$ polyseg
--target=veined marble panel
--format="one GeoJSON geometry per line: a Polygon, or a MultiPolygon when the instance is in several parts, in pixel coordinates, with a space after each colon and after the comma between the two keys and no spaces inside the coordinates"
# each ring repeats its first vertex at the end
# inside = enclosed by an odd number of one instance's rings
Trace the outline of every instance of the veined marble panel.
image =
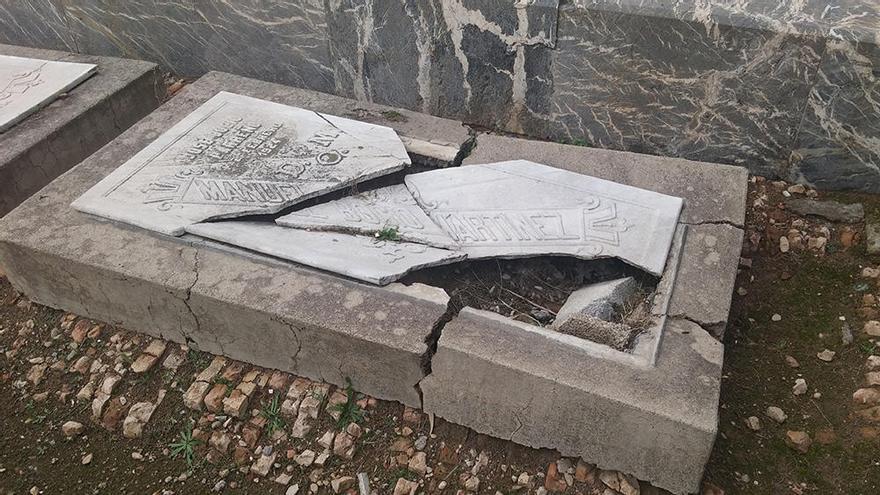
{"type": "Polygon", "coordinates": [[[515,66],[525,48],[531,46],[551,47],[555,46],[558,0],[481,1],[459,0],[396,1],[392,0],[342,0],[328,4],[328,24],[332,33],[346,33],[331,37],[331,48],[335,64],[336,92],[359,99],[416,109],[444,116],[467,117],[472,121],[488,124],[509,121],[514,110],[512,103],[517,96],[521,105],[523,97],[517,93],[526,74],[522,64],[515,66]]]}
{"type": "Polygon", "coordinates": [[[59,0],[0,0],[0,43],[28,46],[36,46],[42,48],[76,52],[76,46],[73,36],[68,27],[68,20],[64,9],[59,0]]]}
{"type": "Polygon", "coordinates": [[[49,104],[61,94],[70,90],[97,71],[97,65],[91,64],[64,62],[0,55],[0,134],[42,107],[49,104]]]}
{"type": "Polygon", "coordinates": [[[877,27],[880,22],[880,3],[861,0],[674,0],[667,1],[650,0],[573,0],[571,5],[583,9],[692,21],[702,24],[709,31],[720,25],[797,34],[814,34],[831,38],[867,41],[877,40],[877,27]]]}
{"type": "Polygon", "coordinates": [[[270,214],[312,197],[402,169],[411,163],[402,142],[393,129],[225,92],[220,92],[182,120],[79,198],[73,205],[77,210],[132,224],[169,235],[180,235],[188,225],[207,220],[257,214],[270,214]]]}
{"type": "Polygon", "coordinates": [[[841,40],[830,40],[827,44],[816,82],[810,91],[803,119],[792,154],[790,168],[786,175],[793,180],[807,182],[824,189],[846,188],[880,194],[880,46],[875,44],[841,40]]]}
{"type": "Polygon", "coordinates": [[[380,240],[371,237],[338,233],[308,231],[274,225],[266,222],[224,221],[197,224],[186,227],[189,233],[316,268],[329,271],[378,285],[385,285],[398,279],[413,270],[460,261],[466,256],[462,253],[412,243],[380,240]]]}
{"type": "Polygon", "coordinates": [[[437,170],[409,175],[405,179],[406,186],[431,219],[456,241],[459,249],[472,258],[503,257],[509,258],[542,255],[568,255],[588,259],[616,257],[659,276],[663,271],[683,203],[682,199],[523,160],[512,161],[437,170]]]}
{"type": "Polygon", "coordinates": [[[524,121],[525,132],[600,147],[747,166],[753,172],[773,176],[787,159],[799,125],[807,93],[814,80],[824,44],[822,38],[719,26],[708,32],[694,22],[569,8],[560,11],[560,35],[552,59],[549,78],[553,87],[549,97],[536,99],[524,121]]]}
{"type": "Polygon", "coordinates": [[[438,247],[448,248],[456,245],[455,241],[432,221],[417,203],[405,185],[398,184],[311,206],[276,219],[277,225],[304,229],[338,231],[374,235],[385,229],[393,229],[402,241],[419,242],[438,247]]]}

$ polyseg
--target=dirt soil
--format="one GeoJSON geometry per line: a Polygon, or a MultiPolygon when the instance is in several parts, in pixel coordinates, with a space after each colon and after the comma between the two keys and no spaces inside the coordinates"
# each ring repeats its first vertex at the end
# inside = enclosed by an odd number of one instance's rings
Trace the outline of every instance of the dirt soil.
{"type": "Polygon", "coordinates": [[[457,312],[466,306],[497,313],[527,323],[542,326],[551,324],[559,310],[573,292],[589,284],[630,276],[634,277],[643,285],[645,295],[656,288],[657,279],[616,259],[581,260],[564,257],[543,257],[535,258],[477,260],[420,270],[400,281],[406,284],[418,282],[443,288],[450,295],[452,311],[457,312]]]}
{"type": "MultiPolygon", "coordinates": [[[[706,475],[708,481],[724,489],[724,493],[763,494],[880,494],[880,423],[860,417],[857,412],[867,407],[853,403],[853,393],[865,385],[866,360],[869,355],[880,355],[876,340],[861,331],[866,320],[877,319],[876,303],[863,296],[878,294],[878,279],[861,277],[863,267],[876,267],[880,258],[866,255],[863,224],[848,225],[794,215],[784,208],[783,185],[764,181],[750,186],[744,265],[739,276],[726,338],[719,433],[706,475]],[[785,444],[787,431],[805,431],[813,442],[806,454],[798,452],[785,444]],[[769,406],[780,407],[789,417],[779,425],[764,413],[769,406]],[[810,249],[802,233],[815,237],[828,236],[824,249],[810,249]],[[809,388],[803,396],[792,393],[797,378],[804,378],[809,388]],[[816,355],[826,349],[837,352],[831,363],[820,360],[816,355]],[[759,418],[762,428],[753,432],[745,422],[751,416],[759,418]],[[787,254],[780,251],[780,240],[783,236],[793,239],[787,254]],[[853,334],[854,342],[845,345],[841,338],[845,327],[853,334]],[[788,355],[798,362],[798,368],[787,363],[788,355]],[[793,226],[800,234],[789,234],[793,226]]],[[[863,203],[868,219],[880,220],[880,197],[839,193],[819,195],[819,199],[831,199],[846,203],[863,203]]]]}
{"type": "MultiPolygon", "coordinates": [[[[101,358],[108,364],[128,367],[150,340],[109,326],[75,346],[63,313],[28,302],[0,275],[0,418],[0,493],[92,494],[251,493],[285,494],[289,488],[273,480],[287,472],[305,495],[313,483],[318,493],[332,493],[330,480],[368,472],[375,493],[389,494],[401,478],[421,482],[419,493],[455,493],[480,482],[471,492],[508,494],[544,492],[591,495],[609,494],[596,469],[582,463],[566,477],[557,467],[578,464],[551,451],[531,449],[481,435],[437,418],[432,431],[430,417],[397,404],[360,397],[362,433],[351,461],[335,456],[324,467],[301,467],[287,458],[308,448],[320,452],[316,438],[339,426],[327,413],[321,415],[306,438],[270,438],[266,430],[244,463],[237,463],[231,453],[206,461],[207,445],[199,444],[193,467],[170,455],[170,446],[187,426],[228,431],[238,443],[245,420],[227,419],[185,408],[182,397],[196,373],[206,367],[212,357],[190,350],[177,372],[158,367],[144,374],[127,373],[112,397],[126,396],[127,404],[155,399],[160,388],[169,392],[138,439],[124,439],[118,427],[108,430],[91,419],[90,402],[74,398],[89,376],[67,371],[71,364],[84,355],[101,358]],[[258,476],[248,469],[261,447],[272,446],[278,457],[268,476],[258,476]],[[423,436],[430,474],[422,475],[409,468],[419,454],[413,445],[423,436]],[[84,435],[65,438],[60,426],[71,419],[85,425],[84,435]],[[50,365],[36,385],[28,375],[40,364],[50,365]]],[[[751,185],[744,258],[727,332],[719,433],[706,473],[705,494],[838,494],[867,495],[880,493],[880,422],[860,415],[867,407],[853,403],[853,391],[865,386],[867,356],[880,354],[877,344],[861,330],[865,321],[879,319],[875,295],[879,293],[878,278],[862,277],[863,267],[876,267],[880,259],[865,254],[863,224],[847,226],[814,218],[802,219],[781,208],[784,186],[762,181],[751,185]],[[784,442],[789,430],[806,432],[813,442],[804,454],[784,442]],[[789,417],[780,425],[764,414],[769,405],[781,408],[789,417]],[[797,377],[807,380],[808,392],[798,396],[791,391],[797,377]],[[840,336],[844,325],[851,330],[855,341],[845,345],[840,336]],[[830,362],[820,361],[816,354],[828,348],[836,353],[830,362]],[[745,424],[750,415],[759,418],[761,429],[755,432],[745,424]],[[788,253],[780,252],[780,236],[792,237],[788,253]],[[827,237],[826,245],[810,244],[804,237],[827,237]]],[[[522,303],[519,297],[504,298],[502,302],[479,302],[465,283],[456,297],[460,304],[511,305],[510,312],[529,313],[539,305],[557,310],[570,286],[553,283],[554,270],[566,273],[566,263],[543,270],[550,278],[522,278],[513,289],[499,272],[516,271],[516,262],[501,261],[497,264],[463,265],[456,276],[475,284],[507,288],[538,305],[522,303]]],[[[820,194],[820,198],[864,203],[869,218],[880,219],[880,198],[851,194],[820,194]]],[[[263,387],[251,401],[251,414],[258,418],[273,396],[263,387]]],[[[648,495],[663,493],[643,483],[637,493],[648,495]]],[[[287,432],[294,419],[285,418],[287,432]]]]}

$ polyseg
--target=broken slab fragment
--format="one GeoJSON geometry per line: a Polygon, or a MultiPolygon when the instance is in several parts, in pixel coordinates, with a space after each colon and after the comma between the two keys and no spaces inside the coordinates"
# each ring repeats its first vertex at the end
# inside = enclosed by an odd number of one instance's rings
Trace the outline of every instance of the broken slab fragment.
{"type": "Polygon", "coordinates": [[[394,229],[400,240],[405,241],[419,242],[442,248],[454,247],[455,241],[434,223],[415,201],[406,186],[398,184],[323,203],[294,212],[276,219],[277,224],[288,227],[358,233],[372,235],[384,229],[394,229]]]}
{"type": "Polygon", "coordinates": [[[221,91],[160,136],[73,203],[74,209],[171,235],[182,235],[187,226],[206,220],[272,213],[312,197],[402,169],[411,163],[403,145],[393,129],[221,91]]]}
{"type": "Polygon", "coordinates": [[[586,259],[616,257],[657,275],[663,271],[682,205],[681,199],[523,160],[511,161],[432,171],[406,176],[405,183],[419,204],[437,224],[453,238],[469,258],[518,257],[541,255],[569,255],[586,259]]]}
{"type": "Polygon", "coordinates": [[[49,104],[61,94],[70,90],[95,73],[97,69],[97,65],[79,63],[54,61],[4,55],[0,55],[0,133],[5,131],[32,113],[49,104]]]}
{"type": "Polygon", "coordinates": [[[338,233],[308,231],[280,226],[265,222],[237,221],[210,222],[187,226],[187,232],[195,235],[343,275],[378,285],[385,285],[400,278],[412,270],[455,262],[466,257],[463,253],[440,249],[420,244],[377,239],[372,237],[338,233]]]}
{"type": "Polygon", "coordinates": [[[631,303],[633,298],[639,289],[639,284],[632,276],[618,279],[592,284],[577,290],[571,294],[557,314],[556,322],[560,323],[576,314],[586,314],[607,321],[612,321],[619,309],[631,303]]]}
{"type": "Polygon", "coordinates": [[[637,330],[628,324],[613,322],[583,313],[575,313],[562,320],[557,320],[552,327],[556,331],[605,345],[620,351],[626,351],[630,346],[637,330]]]}

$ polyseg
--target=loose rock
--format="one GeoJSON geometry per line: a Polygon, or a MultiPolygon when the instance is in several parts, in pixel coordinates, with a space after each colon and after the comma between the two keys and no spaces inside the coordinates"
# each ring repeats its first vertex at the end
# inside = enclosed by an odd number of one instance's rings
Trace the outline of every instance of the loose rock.
{"type": "Polygon", "coordinates": [[[812,441],[807,433],[802,431],[786,431],[786,444],[792,448],[802,453],[806,453],[812,443],[812,441]]]}
{"type": "Polygon", "coordinates": [[[806,381],[802,378],[798,378],[795,382],[793,389],[793,394],[797,396],[798,395],[802,395],[806,393],[808,388],[806,381]]]}
{"type": "Polygon", "coordinates": [[[831,362],[834,358],[836,356],[836,352],[832,351],[828,349],[824,349],[824,350],[818,353],[817,354],[817,358],[825,362],[831,362]]]}
{"type": "Polygon", "coordinates": [[[70,437],[81,435],[84,430],[84,424],[74,421],[66,421],[62,426],[62,431],[65,436],[70,437]]]}
{"type": "Polygon", "coordinates": [[[783,410],[779,408],[774,406],[769,406],[766,411],[766,415],[778,423],[783,423],[788,417],[783,410]]]}

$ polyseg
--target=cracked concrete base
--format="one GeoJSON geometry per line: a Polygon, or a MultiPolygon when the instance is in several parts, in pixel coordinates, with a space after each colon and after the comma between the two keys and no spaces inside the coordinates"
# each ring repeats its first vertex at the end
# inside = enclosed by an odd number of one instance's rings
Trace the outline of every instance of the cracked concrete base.
{"type": "Polygon", "coordinates": [[[586,347],[543,336],[544,330],[527,330],[517,322],[512,323],[478,310],[466,309],[444,327],[432,365],[432,373],[421,382],[425,410],[454,423],[463,424],[479,432],[534,447],[556,449],[564,456],[581,457],[604,468],[623,471],[676,493],[696,492],[714,442],[717,426],[723,345],[696,324],[685,320],[668,320],[656,366],[642,367],[597,355],[586,347]]]}
{"type": "MultiPolygon", "coordinates": [[[[364,111],[362,103],[213,72],[181,92],[178,96],[0,220],[0,262],[14,285],[35,301],[270,368],[275,368],[340,385],[350,376],[356,390],[413,405],[480,432],[538,447],[554,448],[567,456],[580,456],[605,468],[621,470],[680,494],[696,489],[716,433],[723,345],[696,322],[726,321],[743,222],[746,188],[745,173],[732,167],[479,135],[476,156],[496,155],[482,161],[525,158],[685,198],[685,205],[667,269],[659,284],[660,312],[669,315],[665,328],[627,354],[604,346],[471,309],[450,315],[445,292],[426,286],[370,286],[189,236],[175,239],[78,213],[69,207],[71,201],[216,92],[233,86],[238,93],[346,116],[347,104],[364,111]],[[693,300],[692,291],[720,282],[711,300],[693,300]]],[[[457,123],[415,114],[405,122],[382,123],[421,139],[458,139],[460,151],[473,142],[457,123]]]]}
{"type": "MultiPolygon", "coordinates": [[[[356,389],[375,396],[419,407],[420,399],[416,386],[423,376],[422,357],[429,350],[425,341],[448,308],[444,292],[424,287],[374,287],[188,236],[177,239],[80,213],[68,206],[73,200],[215,93],[233,88],[240,93],[299,106],[345,114],[343,99],[222,74],[212,74],[185,88],[180,94],[0,220],[0,262],[14,286],[37,302],[259,365],[342,385],[349,376],[356,389]]],[[[417,114],[405,122],[394,122],[415,137],[458,138],[461,147],[471,138],[458,123],[417,114]]]]}
{"type": "Polygon", "coordinates": [[[60,61],[90,63],[98,66],[98,72],[65,95],[0,134],[0,217],[61,174],[108,142],[159,105],[165,94],[164,83],[155,63],[107,57],[100,57],[5,45],[0,45],[0,54],[60,61]]]}

